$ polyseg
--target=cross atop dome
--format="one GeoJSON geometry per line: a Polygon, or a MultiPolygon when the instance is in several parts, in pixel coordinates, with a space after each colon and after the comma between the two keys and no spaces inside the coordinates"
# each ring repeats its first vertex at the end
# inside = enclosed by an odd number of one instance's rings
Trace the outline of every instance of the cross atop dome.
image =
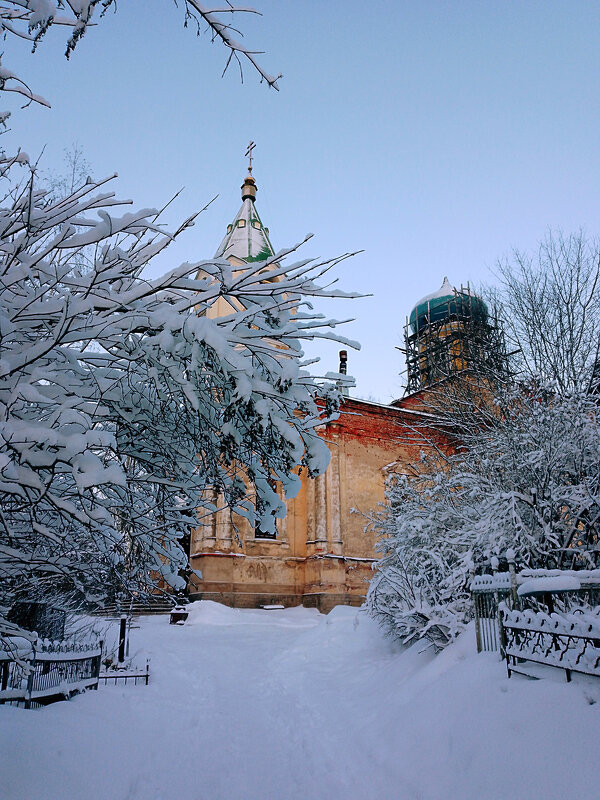
{"type": "Polygon", "coordinates": [[[242,200],[248,198],[253,201],[255,201],[257,190],[256,183],[252,175],[252,170],[253,150],[256,146],[254,142],[250,141],[245,154],[249,158],[248,174],[241,188],[242,190],[242,200]]]}
{"type": "Polygon", "coordinates": [[[253,157],[252,152],[256,145],[253,141],[250,141],[246,151],[245,156],[249,158],[249,162],[248,171],[251,175],[252,171],[252,161],[253,157]]]}
{"type": "Polygon", "coordinates": [[[252,172],[253,151],[256,145],[251,140],[244,155],[249,158],[248,173],[241,187],[242,197],[242,205],[232,223],[227,226],[227,232],[216,253],[214,258],[226,258],[233,257],[247,263],[264,260],[274,255],[274,250],[270,242],[268,229],[263,226],[255,205],[256,194],[258,190],[252,172]]]}

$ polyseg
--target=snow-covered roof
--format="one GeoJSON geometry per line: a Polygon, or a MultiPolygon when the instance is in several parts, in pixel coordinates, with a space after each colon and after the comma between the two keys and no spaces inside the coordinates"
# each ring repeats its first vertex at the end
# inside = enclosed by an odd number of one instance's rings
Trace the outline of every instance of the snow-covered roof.
{"type": "Polygon", "coordinates": [[[254,179],[250,173],[242,186],[242,205],[233,221],[227,228],[227,232],[216,253],[215,258],[234,256],[244,261],[249,262],[265,260],[274,255],[274,250],[270,242],[268,229],[264,227],[257,211],[254,196],[257,190],[254,179]]]}
{"type": "Polygon", "coordinates": [[[435,299],[444,297],[450,297],[454,296],[456,290],[449,282],[447,277],[444,278],[442,285],[438,290],[421,298],[415,305],[415,308],[423,304],[425,304],[435,299]]]}

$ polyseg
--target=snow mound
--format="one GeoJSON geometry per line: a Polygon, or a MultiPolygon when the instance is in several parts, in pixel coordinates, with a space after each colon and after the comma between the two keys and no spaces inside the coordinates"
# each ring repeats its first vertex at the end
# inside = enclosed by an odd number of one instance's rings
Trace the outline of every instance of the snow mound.
{"type": "Polygon", "coordinates": [[[182,627],[170,625],[167,617],[142,617],[132,631],[131,647],[140,659],[151,658],[150,686],[107,687],[35,712],[0,705],[0,769],[3,799],[159,800],[169,797],[258,800],[398,800],[498,800],[540,797],[549,800],[598,797],[600,771],[597,759],[581,757],[581,743],[600,739],[600,683],[508,680],[505,666],[494,652],[477,655],[473,626],[436,657],[420,645],[404,648],[386,638],[363,609],[338,607],[325,617],[313,609],[241,610],[205,601],[191,604],[189,621],[182,627]]]}
{"type": "Polygon", "coordinates": [[[249,609],[233,608],[208,599],[192,603],[186,607],[189,613],[185,626],[199,625],[236,626],[254,626],[258,625],[271,626],[282,626],[315,625],[322,615],[315,609],[309,609],[301,607],[274,609],[249,609]]]}

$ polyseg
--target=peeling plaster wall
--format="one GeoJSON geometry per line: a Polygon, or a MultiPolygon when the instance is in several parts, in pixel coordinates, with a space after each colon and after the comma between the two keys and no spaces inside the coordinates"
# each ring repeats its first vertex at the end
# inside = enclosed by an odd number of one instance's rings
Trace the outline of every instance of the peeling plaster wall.
{"type": "Polygon", "coordinates": [[[256,539],[248,521],[222,510],[191,533],[190,566],[202,572],[202,579],[194,578],[189,588],[192,597],[218,600],[239,607],[254,607],[271,604],[316,606],[325,612],[338,603],[361,605],[376,556],[374,532],[365,530],[365,514],[384,501],[385,467],[397,461],[396,469],[418,457],[422,444],[405,442],[411,431],[411,411],[404,412],[402,406],[385,406],[347,398],[340,419],[323,427],[320,433],[327,442],[332,456],[328,471],[314,480],[304,477],[299,495],[287,503],[287,517],[280,521],[277,540],[256,539]]]}

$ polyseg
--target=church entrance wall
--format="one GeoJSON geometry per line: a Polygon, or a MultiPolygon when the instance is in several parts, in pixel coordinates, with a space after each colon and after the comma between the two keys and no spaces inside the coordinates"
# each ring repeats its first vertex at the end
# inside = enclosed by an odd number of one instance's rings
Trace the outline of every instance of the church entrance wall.
{"type": "Polygon", "coordinates": [[[276,540],[256,538],[248,522],[223,510],[205,525],[191,533],[191,567],[202,571],[202,579],[193,578],[188,588],[192,599],[212,599],[236,607],[257,607],[276,604],[287,606],[304,605],[327,612],[336,605],[360,605],[364,600],[376,557],[374,532],[368,528],[365,514],[375,509],[384,499],[385,477],[390,468],[401,471],[402,465],[417,460],[423,445],[415,436],[413,427],[415,410],[347,398],[340,419],[323,427],[319,432],[327,442],[331,453],[331,463],[325,474],[311,480],[303,475],[300,493],[287,503],[287,517],[280,521],[276,540]]]}

